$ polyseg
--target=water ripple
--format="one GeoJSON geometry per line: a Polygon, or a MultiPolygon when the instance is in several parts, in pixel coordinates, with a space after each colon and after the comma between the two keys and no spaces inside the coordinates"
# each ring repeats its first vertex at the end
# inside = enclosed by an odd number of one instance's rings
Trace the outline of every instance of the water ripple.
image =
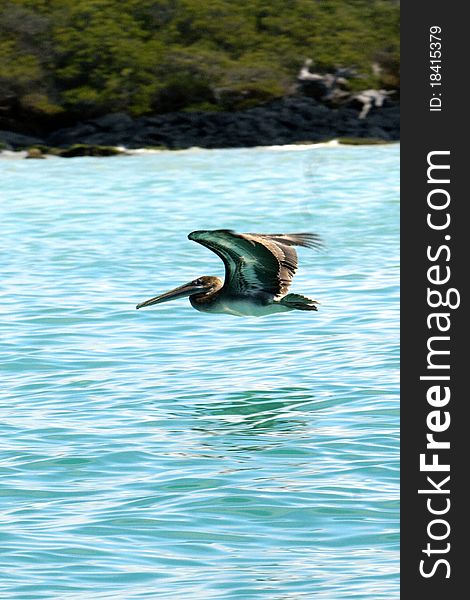
{"type": "Polygon", "coordinates": [[[264,598],[268,600],[398,598],[398,146],[166,152],[130,157],[1,162],[2,276],[0,315],[2,388],[0,395],[2,450],[0,457],[1,594],[24,599],[231,599],[264,598]],[[202,274],[223,275],[220,259],[185,239],[190,230],[220,227],[246,231],[316,230],[328,244],[321,255],[302,250],[295,289],[321,301],[318,314],[287,313],[259,320],[197,314],[184,300],[145,311],[135,311],[136,302],[202,274]]]}

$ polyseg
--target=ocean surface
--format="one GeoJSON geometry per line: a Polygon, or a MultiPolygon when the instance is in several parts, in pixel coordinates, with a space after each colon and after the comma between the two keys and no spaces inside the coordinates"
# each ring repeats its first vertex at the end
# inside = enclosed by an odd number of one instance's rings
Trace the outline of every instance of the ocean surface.
{"type": "Polygon", "coordinates": [[[115,157],[35,160],[0,159],[0,295],[1,376],[0,399],[0,597],[20,599],[331,600],[347,599],[398,600],[399,434],[398,374],[399,314],[399,146],[332,147],[327,145],[225,150],[194,150],[115,157]],[[223,264],[211,251],[186,239],[189,231],[227,227],[242,232],[317,232],[327,244],[323,252],[299,248],[300,267],[292,289],[321,301],[318,313],[293,311],[259,319],[198,313],[185,299],[136,311],[136,303],[202,275],[223,275],[223,264]]]}

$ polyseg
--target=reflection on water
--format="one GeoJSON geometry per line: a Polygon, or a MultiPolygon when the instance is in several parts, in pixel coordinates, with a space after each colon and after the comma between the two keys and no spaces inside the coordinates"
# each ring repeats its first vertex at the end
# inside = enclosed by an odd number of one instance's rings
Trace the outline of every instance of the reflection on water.
{"type": "Polygon", "coordinates": [[[2,254],[0,434],[2,438],[0,493],[3,590],[17,598],[204,599],[394,599],[398,591],[398,146],[167,152],[137,157],[1,162],[2,189],[0,250],[2,254]],[[142,311],[135,311],[136,302],[204,274],[223,275],[223,265],[215,255],[185,239],[190,230],[223,227],[244,231],[313,231],[322,235],[328,245],[322,254],[300,249],[300,269],[292,289],[320,299],[320,311],[312,315],[293,312],[257,319],[197,314],[185,300],[142,311]]]}
{"type": "Polygon", "coordinates": [[[212,398],[209,393],[204,401],[194,406],[198,424],[202,431],[206,431],[215,435],[223,435],[242,434],[248,435],[267,430],[274,430],[279,433],[283,431],[298,430],[307,424],[305,412],[314,401],[308,390],[296,389],[298,390],[282,389],[276,390],[269,390],[263,391],[251,390],[228,393],[220,398],[212,398]]]}

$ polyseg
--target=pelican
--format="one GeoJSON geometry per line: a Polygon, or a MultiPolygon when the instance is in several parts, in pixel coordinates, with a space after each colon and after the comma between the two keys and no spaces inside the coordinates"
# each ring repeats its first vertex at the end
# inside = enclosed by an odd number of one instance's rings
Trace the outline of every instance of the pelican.
{"type": "Polygon", "coordinates": [[[225,280],[212,276],[203,276],[170,291],[149,299],[137,305],[137,309],[189,296],[190,303],[198,311],[212,313],[223,313],[238,316],[261,316],[293,310],[316,311],[318,302],[299,294],[287,293],[298,266],[297,255],[293,245],[319,249],[323,246],[320,237],[312,233],[272,234],[239,233],[226,229],[210,231],[195,231],[189,234],[188,238],[210,249],[221,258],[225,266],[225,280]]]}

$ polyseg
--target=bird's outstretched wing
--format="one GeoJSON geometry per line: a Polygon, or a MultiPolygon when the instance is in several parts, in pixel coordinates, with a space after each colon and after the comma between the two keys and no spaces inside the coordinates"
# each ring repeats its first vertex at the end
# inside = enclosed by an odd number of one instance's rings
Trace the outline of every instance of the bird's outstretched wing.
{"type": "Polygon", "coordinates": [[[205,246],[214,252],[223,260],[225,267],[225,280],[224,287],[236,294],[264,293],[276,297],[283,297],[287,292],[297,268],[297,255],[293,246],[301,246],[313,248],[319,248],[323,245],[318,235],[307,233],[285,234],[257,234],[253,233],[239,234],[229,230],[215,230],[211,231],[194,231],[187,237],[205,246]]]}

